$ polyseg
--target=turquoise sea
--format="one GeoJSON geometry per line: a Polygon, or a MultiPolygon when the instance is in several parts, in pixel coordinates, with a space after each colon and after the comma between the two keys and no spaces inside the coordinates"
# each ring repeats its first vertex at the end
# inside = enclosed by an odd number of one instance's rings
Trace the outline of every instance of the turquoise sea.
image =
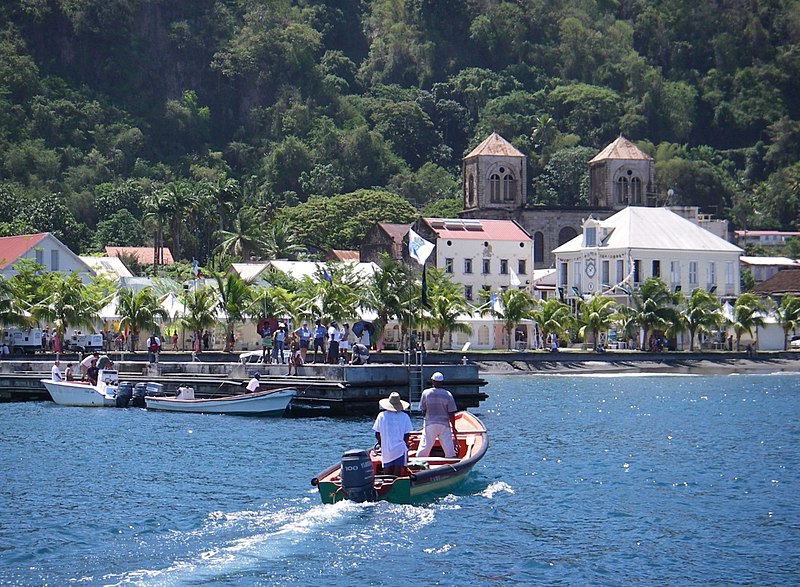
{"type": "Polygon", "coordinates": [[[0,404],[0,585],[38,586],[319,585],[798,585],[800,575],[800,375],[690,377],[661,375],[596,377],[489,377],[488,400],[474,410],[489,428],[491,443],[486,456],[458,491],[412,507],[385,503],[321,505],[308,480],[348,449],[372,446],[371,419],[258,419],[149,412],[139,409],[66,408],[47,403],[0,404]]]}

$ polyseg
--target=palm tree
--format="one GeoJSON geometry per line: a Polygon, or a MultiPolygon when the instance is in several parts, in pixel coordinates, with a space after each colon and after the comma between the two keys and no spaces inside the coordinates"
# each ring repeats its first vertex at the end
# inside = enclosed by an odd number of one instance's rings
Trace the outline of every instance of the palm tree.
{"type": "Polygon", "coordinates": [[[506,333],[508,350],[512,350],[513,334],[514,328],[523,320],[531,317],[531,313],[535,306],[535,302],[528,293],[522,290],[510,288],[500,293],[497,298],[499,304],[495,304],[495,307],[490,307],[491,303],[482,305],[479,312],[483,315],[491,313],[493,316],[503,322],[503,327],[506,333]]]}
{"type": "Polygon", "coordinates": [[[307,249],[298,239],[296,235],[290,232],[288,224],[284,223],[271,224],[273,225],[264,233],[264,253],[266,258],[275,259],[280,259],[297,260],[303,257],[307,253],[307,249]]]}
{"type": "Polygon", "coordinates": [[[186,314],[181,320],[183,327],[193,332],[195,337],[195,341],[200,340],[203,331],[213,327],[217,322],[214,309],[217,304],[217,299],[214,290],[210,288],[202,288],[187,294],[185,302],[186,314]]]}
{"type": "Polygon", "coordinates": [[[382,253],[378,262],[378,269],[368,278],[363,296],[360,303],[360,308],[377,312],[377,318],[375,326],[378,333],[377,348],[380,352],[383,345],[384,330],[390,319],[395,318],[400,319],[404,312],[404,300],[411,297],[412,283],[409,275],[402,264],[393,260],[388,254],[382,253]]]}
{"type": "Polygon", "coordinates": [[[318,316],[325,322],[332,320],[339,321],[353,317],[358,306],[364,286],[362,280],[349,264],[332,264],[327,268],[318,268],[313,277],[306,276],[301,282],[298,289],[299,304],[304,316],[318,316]]]}
{"type": "Polygon", "coordinates": [[[224,276],[218,274],[214,275],[218,288],[219,296],[221,300],[220,308],[225,315],[226,329],[226,335],[225,352],[230,352],[233,347],[235,323],[244,323],[249,308],[252,302],[252,292],[247,282],[234,273],[229,273],[224,276]]]}
{"type": "Polygon", "coordinates": [[[64,334],[71,327],[93,327],[101,306],[101,300],[92,295],[93,290],[86,288],[78,275],[73,273],[65,278],[62,274],[53,273],[49,275],[47,288],[50,292],[50,296],[31,306],[31,313],[37,320],[49,322],[55,331],[58,342],[58,348],[63,349],[64,334]]]}
{"type": "Polygon", "coordinates": [[[169,319],[168,312],[160,306],[159,301],[152,289],[147,287],[135,293],[129,288],[121,288],[117,293],[117,312],[120,317],[120,327],[129,332],[130,350],[135,353],[140,332],[144,331],[151,332],[156,330],[156,318],[164,320],[169,319]]]}
{"type": "Polygon", "coordinates": [[[144,212],[143,223],[151,228],[153,232],[154,262],[154,269],[163,264],[164,234],[164,226],[168,225],[175,212],[172,206],[172,202],[167,193],[160,189],[156,189],[145,195],[142,200],[142,205],[144,212]]]}
{"type": "Polygon", "coordinates": [[[594,295],[587,301],[582,301],[580,305],[579,327],[579,335],[585,337],[586,331],[591,331],[593,346],[596,349],[599,343],[599,333],[608,331],[612,326],[620,321],[622,317],[618,310],[616,302],[612,298],[602,295],[594,295]]]}
{"type": "Polygon", "coordinates": [[[32,322],[32,318],[23,309],[24,301],[16,295],[10,283],[4,278],[0,277],[0,326],[17,326],[25,328],[31,326],[32,322]]]}
{"type": "Polygon", "coordinates": [[[731,324],[736,335],[736,345],[737,351],[740,350],[740,343],[742,335],[746,332],[752,336],[753,332],[753,328],[763,327],[765,322],[763,317],[759,315],[764,309],[763,303],[755,294],[749,293],[743,293],[736,301],[733,308],[733,317],[731,324]]]}
{"type": "Polygon", "coordinates": [[[216,254],[238,258],[245,262],[249,261],[253,257],[262,259],[267,249],[264,232],[263,222],[258,213],[253,208],[243,208],[234,218],[230,230],[220,230],[216,234],[221,241],[215,250],[216,254]]]}
{"type": "Polygon", "coordinates": [[[627,320],[626,327],[635,324],[642,328],[644,341],[641,349],[645,349],[651,331],[659,329],[666,330],[678,322],[679,313],[675,305],[679,295],[671,292],[668,287],[660,278],[652,277],[643,282],[639,290],[633,297],[633,307],[621,309],[627,320]]]}
{"type": "Polygon", "coordinates": [[[557,335],[560,338],[566,338],[568,331],[573,327],[574,319],[569,306],[555,297],[551,297],[541,303],[531,311],[531,316],[537,323],[544,339],[553,334],[557,335]]]}
{"type": "Polygon", "coordinates": [[[547,164],[547,157],[546,152],[558,133],[558,131],[555,120],[547,114],[541,114],[535,120],[536,125],[532,130],[532,136],[535,147],[539,149],[542,157],[543,163],[547,164]]]}
{"type": "Polygon", "coordinates": [[[784,330],[784,350],[789,349],[789,333],[794,331],[797,327],[800,320],[800,298],[791,295],[787,295],[782,298],[775,312],[778,322],[784,330]]]}
{"type": "Polygon", "coordinates": [[[161,197],[166,201],[167,205],[172,211],[169,221],[170,232],[172,239],[172,252],[175,259],[182,258],[181,237],[181,231],[184,219],[194,210],[199,200],[192,185],[184,181],[177,181],[169,183],[161,189],[161,197]]]}
{"type": "Polygon", "coordinates": [[[690,351],[694,351],[694,343],[697,334],[708,333],[715,328],[719,328],[724,321],[724,318],[721,312],[721,305],[717,298],[702,288],[696,288],[686,301],[686,306],[682,313],[683,320],[690,335],[690,351]]]}
{"type": "Polygon", "coordinates": [[[471,307],[464,298],[462,288],[448,279],[442,271],[435,269],[429,269],[427,273],[429,281],[429,307],[421,322],[438,333],[438,350],[443,351],[445,333],[459,332],[470,334],[472,330],[469,324],[458,321],[462,314],[470,312],[471,307]]]}

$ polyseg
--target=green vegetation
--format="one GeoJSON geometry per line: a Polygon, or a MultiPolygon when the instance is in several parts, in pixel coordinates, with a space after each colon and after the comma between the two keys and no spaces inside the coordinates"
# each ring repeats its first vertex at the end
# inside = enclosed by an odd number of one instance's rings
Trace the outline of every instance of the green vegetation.
{"type": "Polygon", "coordinates": [[[423,209],[450,213],[459,200],[460,158],[495,129],[529,157],[530,203],[573,205],[585,203],[586,159],[622,132],[655,157],[658,189],[674,189],[673,204],[694,204],[731,220],[734,228],[796,230],[800,200],[800,4],[784,0],[721,3],[708,0],[585,2],[528,0],[470,2],[374,0],[370,2],[302,0],[201,0],[176,4],[158,0],[84,0],[80,2],[8,0],[0,12],[0,235],[50,230],[77,253],[97,251],[107,244],[169,246],[176,258],[206,263],[215,250],[242,259],[269,258],[287,249],[268,246],[273,227],[280,227],[301,256],[305,249],[355,247],[370,221],[404,222],[423,209]],[[352,201],[366,201],[357,213],[352,201]]]}

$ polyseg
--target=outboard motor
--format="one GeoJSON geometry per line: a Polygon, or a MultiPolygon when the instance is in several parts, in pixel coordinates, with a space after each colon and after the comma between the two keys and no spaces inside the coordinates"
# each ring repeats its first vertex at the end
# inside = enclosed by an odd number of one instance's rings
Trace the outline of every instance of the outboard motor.
{"type": "Polygon", "coordinates": [[[135,384],[133,391],[133,396],[130,404],[134,407],[145,408],[146,406],[145,397],[147,394],[147,383],[139,382],[135,384]]]}
{"type": "Polygon", "coordinates": [[[128,407],[130,402],[133,395],[133,382],[120,382],[117,389],[116,400],[116,407],[124,408],[128,407]]]}
{"type": "Polygon", "coordinates": [[[355,449],[345,452],[341,461],[341,478],[342,488],[350,500],[356,502],[375,501],[377,497],[374,487],[374,473],[369,455],[367,451],[355,449]]]}

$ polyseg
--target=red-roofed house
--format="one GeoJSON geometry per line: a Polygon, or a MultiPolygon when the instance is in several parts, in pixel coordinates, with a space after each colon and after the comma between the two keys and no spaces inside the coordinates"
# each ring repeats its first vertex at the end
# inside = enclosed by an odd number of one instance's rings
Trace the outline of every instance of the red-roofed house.
{"type": "Polygon", "coordinates": [[[343,262],[360,263],[360,255],[359,251],[351,250],[330,249],[325,257],[325,260],[336,262],[343,262]]]}
{"type": "Polygon", "coordinates": [[[94,275],[93,270],[50,232],[33,234],[4,237],[0,237],[0,271],[5,278],[17,274],[12,265],[22,258],[30,258],[45,266],[46,270],[68,273],[75,271],[85,280],[94,275]]]}
{"type": "MultiPolygon", "coordinates": [[[[107,256],[111,257],[132,256],[141,265],[153,265],[154,261],[154,247],[122,247],[106,246],[105,249],[107,256]]],[[[163,265],[170,265],[175,263],[169,247],[163,247],[163,254],[163,265]]]]}
{"type": "Polygon", "coordinates": [[[417,225],[417,232],[424,238],[434,243],[436,247],[431,259],[435,259],[435,266],[445,271],[453,281],[464,285],[464,295],[467,300],[476,300],[478,292],[482,289],[496,291],[510,287],[526,288],[530,283],[533,266],[533,244],[530,234],[514,221],[508,220],[423,218],[417,225]]]}

